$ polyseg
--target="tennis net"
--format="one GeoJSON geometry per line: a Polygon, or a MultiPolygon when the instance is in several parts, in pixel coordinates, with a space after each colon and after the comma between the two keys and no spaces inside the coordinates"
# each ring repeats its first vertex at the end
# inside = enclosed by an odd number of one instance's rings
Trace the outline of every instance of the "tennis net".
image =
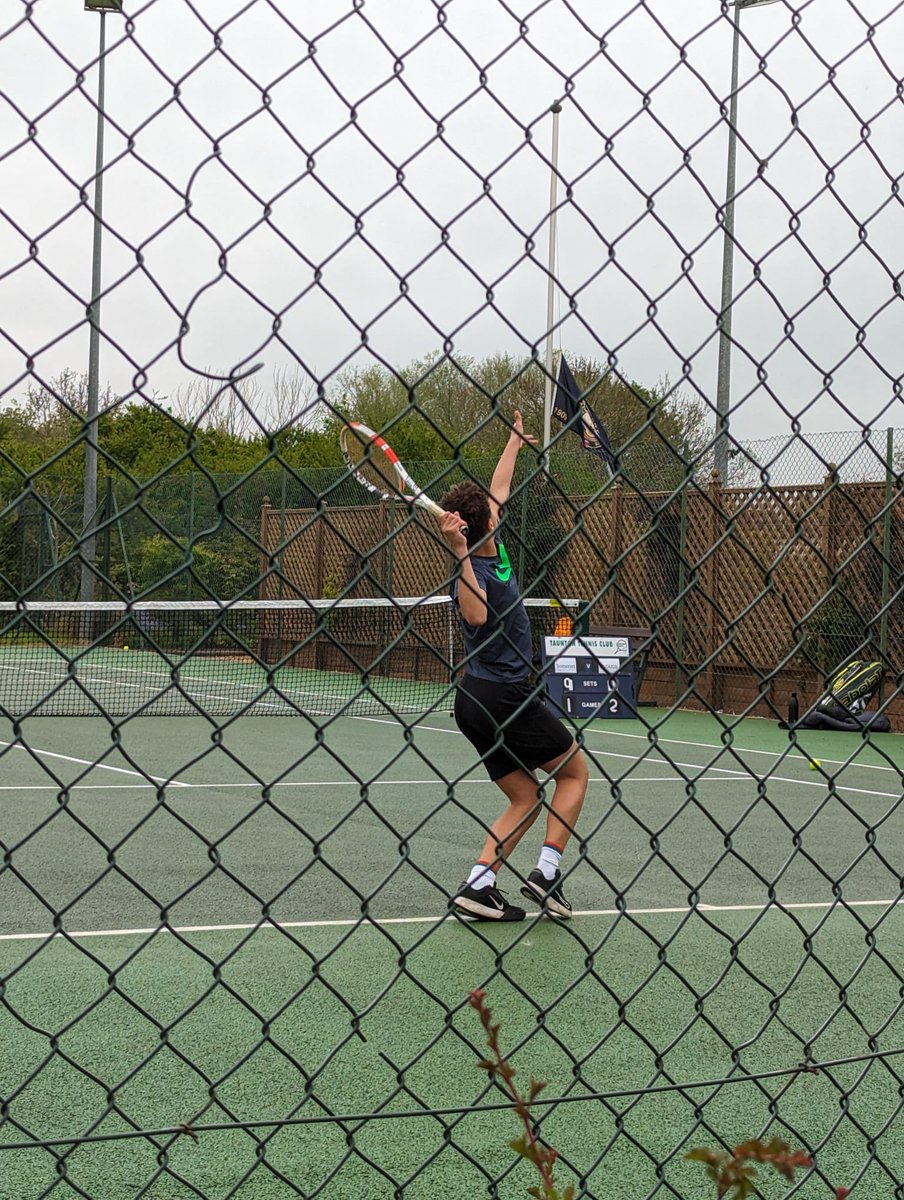
{"type": "MultiPolygon", "coordinates": [[[[98,715],[113,717],[198,714],[222,718],[243,714],[331,716],[342,713],[423,712],[443,702],[463,652],[455,609],[448,596],[374,599],[251,601],[222,605],[214,601],[174,602],[0,602],[0,713],[8,717],[98,715]]],[[[579,600],[525,599],[537,647],[542,635],[557,632],[578,613],[579,600]]]]}

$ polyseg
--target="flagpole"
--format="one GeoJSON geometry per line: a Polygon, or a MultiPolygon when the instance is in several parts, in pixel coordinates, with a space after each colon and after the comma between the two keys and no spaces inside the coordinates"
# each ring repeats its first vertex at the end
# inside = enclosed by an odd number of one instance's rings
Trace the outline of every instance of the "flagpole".
{"type": "Polygon", "coordinates": [[[553,376],[553,341],[555,282],[557,195],[558,173],[557,169],[559,116],[562,106],[558,100],[549,108],[552,115],[552,137],[550,191],[550,206],[547,303],[547,326],[545,368],[546,372],[544,402],[543,451],[547,451],[551,438],[551,416],[554,381],[553,376]]]}

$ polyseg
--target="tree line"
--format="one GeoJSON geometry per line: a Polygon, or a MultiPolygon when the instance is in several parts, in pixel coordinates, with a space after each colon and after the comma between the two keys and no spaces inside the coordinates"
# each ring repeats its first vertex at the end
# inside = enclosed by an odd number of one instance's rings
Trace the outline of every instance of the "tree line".
{"type": "MultiPolygon", "coordinates": [[[[383,430],[405,464],[462,462],[484,475],[505,443],[512,411],[521,409],[528,430],[542,434],[544,373],[538,363],[497,354],[483,359],[430,357],[395,370],[377,365],[344,371],[322,388],[298,372],[277,371],[265,385],[260,374],[232,385],[199,378],[169,395],[118,396],[107,387],[98,399],[98,500],[114,492],[122,509],[142,486],[140,505],[106,539],[107,556],[121,561],[115,582],[147,591],[155,572],[175,575],[192,539],[195,559],[208,555],[208,588],[239,586],[244,575],[256,571],[256,556],[240,545],[242,528],[255,535],[260,487],[246,488],[247,504],[239,503],[243,475],[253,483],[260,471],[281,469],[294,484],[292,503],[315,502],[317,493],[344,472],[338,437],[343,420],[355,418],[383,430]],[[178,514],[185,506],[190,474],[192,496],[206,497],[205,518],[191,527],[178,514]],[[234,501],[233,525],[224,524],[215,511],[221,491],[234,501]]],[[[46,385],[32,384],[0,410],[0,586],[10,596],[68,555],[81,526],[87,403],[87,377],[67,370],[46,385]],[[37,539],[37,552],[27,549],[26,538],[37,539]]],[[[629,482],[645,490],[672,490],[686,477],[686,457],[700,458],[709,439],[706,405],[665,385],[648,387],[621,379],[597,360],[568,358],[575,378],[606,427],[629,482]]],[[[550,451],[550,476],[565,495],[593,495],[608,475],[571,433],[565,433],[550,451]]],[[[543,505],[543,481],[537,474],[536,502],[543,505]]],[[[69,599],[69,581],[52,594],[69,599]]]]}

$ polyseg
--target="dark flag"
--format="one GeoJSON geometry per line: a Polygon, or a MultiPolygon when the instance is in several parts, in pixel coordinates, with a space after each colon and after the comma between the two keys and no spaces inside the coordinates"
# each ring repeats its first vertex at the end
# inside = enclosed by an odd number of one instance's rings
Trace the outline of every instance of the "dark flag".
{"type": "Polygon", "coordinates": [[[584,448],[604,460],[612,473],[616,470],[616,462],[606,430],[599,418],[581,396],[581,391],[563,355],[561,356],[553,407],[553,412],[557,419],[570,428],[580,437],[584,448]]]}

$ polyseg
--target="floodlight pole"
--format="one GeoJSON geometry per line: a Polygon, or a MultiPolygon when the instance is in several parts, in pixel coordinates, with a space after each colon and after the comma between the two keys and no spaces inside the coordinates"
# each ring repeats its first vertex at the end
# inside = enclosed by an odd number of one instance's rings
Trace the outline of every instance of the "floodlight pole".
{"type": "Polygon", "coordinates": [[[726,175],[726,186],[723,225],[723,254],[720,309],[718,322],[719,338],[716,414],[717,419],[714,464],[724,487],[728,481],[731,357],[735,193],[736,189],[737,131],[740,24],[740,10],[775,2],[775,0],[731,0],[733,33],[728,145],[726,175]]]}
{"type": "MultiPolygon", "coordinates": [[[[83,537],[80,544],[81,571],[80,586],[80,601],[93,602],[95,595],[95,579],[96,537],[94,528],[97,506],[98,416],[102,237],[103,229],[102,217],[103,195],[105,57],[105,30],[106,10],[100,7],[96,141],[91,299],[88,315],[90,329],[88,366],[84,488],[83,493],[83,537]]],[[[120,8],[117,4],[110,7],[116,11],[120,8]]]]}
{"type": "Polygon", "coordinates": [[[559,116],[562,106],[557,100],[550,108],[552,119],[551,173],[550,182],[550,210],[548,264],[547,310],[547,327],[545,361],[544,417],[542,446],[545,457],[548,453],[548,448],[551,437],[551,420],[553,389],[553,342],[557,210],[558,154],[558,142],[559,116]]]}

